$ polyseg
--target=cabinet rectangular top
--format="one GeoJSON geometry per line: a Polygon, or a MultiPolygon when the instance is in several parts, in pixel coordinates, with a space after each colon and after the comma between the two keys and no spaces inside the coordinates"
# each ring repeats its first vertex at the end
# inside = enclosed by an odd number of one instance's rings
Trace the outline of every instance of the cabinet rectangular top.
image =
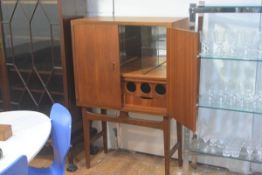
{"type": "Polygon", "coordinates": [[[112,23],[122,25],[145,26],[155,26],[172,27],[177,23],[179,23],[186,20],[184,19],[186,18],[178,17],[86,17],[84,18],[83,18],[72,20],[72,24],[85,23],[112,23]]]}

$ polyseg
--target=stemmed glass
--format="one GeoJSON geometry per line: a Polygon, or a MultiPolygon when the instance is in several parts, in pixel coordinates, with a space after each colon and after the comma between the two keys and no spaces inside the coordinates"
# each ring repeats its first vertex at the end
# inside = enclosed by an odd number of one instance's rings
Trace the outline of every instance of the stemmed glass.
{"type": "Polygon", "coordinates": [[[217,137],[214,133],[214,135],[211,135],[210,138],[209,144],[210,148],[210,152],[212,153],[216,153],[217,141],[217,137]]]}
{"type": "Polygon", "coordinates": [[[253,140],[252,139],[248,139],[244,145],[245,149],[246,147],[247,154],[247,158],[248,160],[252,160],[252,155],[255,149],[255,145],[253,140]]]}
{"type": "Polygon", "coordinates": [[[202,54],[205,56],[209,54],[209,47],[207,39],[206,32],[202,31],[200,33],[201,50],[202,54]]]}
{"type": "Polygon", "coordinates": [[[248,110],[253,110],[255,106],[254,107],[255,102],[255,98],[254,94],[252,90],[248,89],[245,94],[245,97],[246,95],[244,102],[245,100],[245,108],[248,110]]]}
{"type": "Polygon", "coordinates": [[[231,29],[227,31],[227,39],[230,43],[228,54],[228,56],[233,57],[231,58],[237,57],[239,56],[239,52],[241,49],[240,50],[239,37],[239,33],[238,31],[231,28],[231,29]]]}
{"type": "Polygon", "coordinates": [[[225,146],[222,152],[222,155],[225,157],[230,157],[231,155],[231,149],[229,145],[229,142],[230,144],[228,137],[225,141],[225,146]]]}
{"type": "Polygon", "coordinates": [[[240,38],[240,44],[241,42],[243,49],[242,47],[243,51],[243,54],[245,58],[249,58],[250,56],[250,47],[253,47],[251,46],[252,44],[252,35],[250,35],[250,31],[248,31],[244,30],[243,32],[242,30],[242,34],[240,38]]]}
{"type": "Polygon", "coordinates": [[[257,58],[258,60],[262,60],[262,32],[261,31],[259,32],[257,38],[258,36],[258,41],[256,45],[257,54],[257,58]]]}
{"type": "Polygon", "coordinates": [[[256,146],[257,156],[257,160],[262,161],[262,145],[258,145],[256,146]]]}
{"type": "Polygon", "coordinates": [[[201,148],[203,152],[208,152],[208,147],[210,139],[210,136],[207,131],[207,123],[203,122],[202,121],[200,125],[199,123],[200,128],[199,126],[199,137],[203,142],[199,144],[201,144],[201,148]]]}
{"type": "Polygon", "coordinates": [[[262,112],[262,91],[258,92],[258,94],[256,98],[256,109],[258,112],[262,112]]]}
{"type": "Polygon", "coordinates": [[[216,29],[215,29],[213,33],[213,37],[215,45],[214,44],[215,48],[215,55],[219,56],[223,56],[223,44],[225,41],[225,31],[221,29],[222,30],[216,29]]]}
{"type": "Polygon", "coordinates": [[[232,141],[231,146],[232,150],[231,151],[231,156],[235,158],[238,158],[239,157],[242,146],[243,146],[242,141],[240,138],[236,138],[232,141]]]}
{"type": "Polygon", "coordinates": [[[212,31],[206,30],[208,31],[201,31],[200,34],[201,48],[201,52],[203,55],[204,56],[212,56],[213,54],[213,43],[214,41],[212,31]]]}

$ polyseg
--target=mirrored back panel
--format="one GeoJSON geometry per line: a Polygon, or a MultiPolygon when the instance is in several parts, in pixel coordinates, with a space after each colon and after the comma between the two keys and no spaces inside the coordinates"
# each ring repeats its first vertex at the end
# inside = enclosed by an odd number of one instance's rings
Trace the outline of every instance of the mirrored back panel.
{"type": "Polygon", "coordinates": [[[120,62],[122,70],[126,71],[126,69],[135,70],[144,70],[147,72],[149,68],[153,68],[165,63],[166,61],[166,28],[158,26],[127,26],[123,25],[119,27],[120,49],[120,62]]]}

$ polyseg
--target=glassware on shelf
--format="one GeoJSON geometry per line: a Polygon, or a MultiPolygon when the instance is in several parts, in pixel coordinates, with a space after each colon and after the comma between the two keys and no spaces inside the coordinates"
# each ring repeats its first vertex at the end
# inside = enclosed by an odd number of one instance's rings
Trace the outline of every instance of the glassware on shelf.
{"type": "Polygon", "coordinates": [[[201,44],[202,48],[201,51],[201,55],[205,57],[218,58],[248,60],[262,60],[262,32],[256,30],[240,28],[238,29],[229,28],[225,28],[221,26],[218,27],[210,28],[207,30],[201,31],[200,36],[201,44]]]}
{"type": "Polygon", "coordinates": [[[255,94],[254,90],[249,89],[245,91],[238,91],[232,90],[227,87],[223,89],[219,89],[215,87],[207,90],[207,93],[203,93],[200,98],[199,105],[201,107],[209,107],[221,109],[225,109],[232,110],[248,112],[252,113],[253,112],[258,113],[262,113],[262,91],[256,92],[255,94]]]}

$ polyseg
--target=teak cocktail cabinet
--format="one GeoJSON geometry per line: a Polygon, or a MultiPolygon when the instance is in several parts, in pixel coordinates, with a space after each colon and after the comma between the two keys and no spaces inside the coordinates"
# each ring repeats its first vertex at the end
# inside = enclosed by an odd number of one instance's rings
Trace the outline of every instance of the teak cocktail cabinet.
{"type": "Polygon", "coordinates": [[[86,167],[90,167],[90,154],[89,146],[95,139],[90,140],[89,131],[89,121],[96,120],[102,121],[102,130],[97,136],[103,136],[104,147],[104,151],[107,152],[107,121],[149,127],[163,130],[164,140],[165,174],[169,175],[169,160],[173,153],[178,149],[178,153],[179,165],[182,166],[182,124],[194,131],[196,123],[196,109],[198,82],[198,33],[190,30],[188,26],[188,20],[180,18],[150,18],[108,17],[89,17],[71,21],[72,32],[74,72],[77,105],[82,107],[86,163],[86,167]],[[142,120],[135,119],[128,116],[128,112],[137,112],[146,113],[164,116],[162,121],[142,120]],[[175,118],[177,122],[177,142],[175,146],[170,149],[170,119],[175,118]],[[107,113],[107,109],[112,109],[120,111],[117,116],[111,116],[107,113]],[[101,108],[101,113],[96,113],[91,111],[90,108],[101,108]]]}

